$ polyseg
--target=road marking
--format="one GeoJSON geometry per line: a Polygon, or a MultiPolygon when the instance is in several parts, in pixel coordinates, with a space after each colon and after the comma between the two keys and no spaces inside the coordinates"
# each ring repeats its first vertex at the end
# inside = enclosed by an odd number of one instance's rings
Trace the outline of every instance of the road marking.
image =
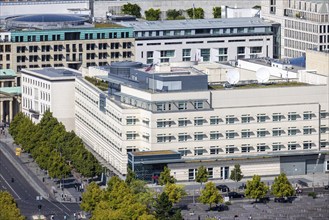
{"type": "Polygon", "coordinates": [[[20,197],[16,192],[4,178],[0,173],[0,176],[5,182],[9,187],[16,195],[18,198],[18,199],[22,199],[20,197]]]}

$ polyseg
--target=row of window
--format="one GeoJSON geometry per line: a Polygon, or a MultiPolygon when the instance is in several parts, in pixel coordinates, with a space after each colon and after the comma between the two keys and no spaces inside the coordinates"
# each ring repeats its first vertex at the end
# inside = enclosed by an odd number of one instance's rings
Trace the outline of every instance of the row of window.
{"type": "MultiPolygon", "coordinates": [[[[22,80],[22,81],[32,85],[40,87],[46,89],[50,90],[50,84],[48,84],[42,81],[40,81],[36,79],[32,79],[28,77],[24,77],[23,75],[22,80]]],[[[29,94],[32,95],[32,94],[33,93],[29,94]]]]}

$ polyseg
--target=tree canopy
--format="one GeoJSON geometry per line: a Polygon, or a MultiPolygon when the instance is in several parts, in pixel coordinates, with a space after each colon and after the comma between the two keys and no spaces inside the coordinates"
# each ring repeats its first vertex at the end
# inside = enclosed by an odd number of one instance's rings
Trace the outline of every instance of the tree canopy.
{"type": "Polygon", "coordinates": [[[101,170],[101,166],[94,156],[85,148],[81,139],[75,135],[74,131],[68,132],[66,131],[64,125],[54,118],[51,112],[47,110],[38,124],[34,124],[29,118],[22,113],[17,114],[10,125],[9,132],[12,136],[16,144],[19,144],[25,151],[30,153],[40,167],[41,169],[48,170],[49,176],[53,178],[61,178],[70,175],[72,169],[74,168],[85,177],[93,177],[100,174],[101,170]]]}
{"type": "Polygon", "coordinates": [[[213,7],[213,17],[216,18],[221,18],[221,7],[213,7]]]}
{"type": "Polygon", "coordinates": [[[161,11],[160,9],[156,9],[150,8],[150,9],[145,11],[145,19],[149,21],[155,21],[160,19],[161,11]]]}
{"type": "Polygon", "coordinates": [[[121,10],[123,14],[132,15],[138,17],[136,18],[141,18],[141,9],[139,5],[135,4],[127,3],[122,6],[122,10],[121,10]]]}
{"type": "Polygon", "coordinates": [[[182,198],[183,197],[187,195],[186,190],[185,192],[184,187],[185,186],[172,183],[167,183],[164,189],[164,191],[168,196],[169,200],[174,204],[180,201],[182,198]]]}
{"type": "Polygon", "coordinates": [[[210,210],[212,205],[212,204],[216,204],[224,202],[223,201],[223,199],[221,195],[217,189],[214,183],[213,182],[209,182],[205,184],[205,187],[202,191],[201,189],[201,194],[199,198],[199,201],[204,204],[209,204],[210,210]]]}
{"type": "Polygon", "coordinates": [[[293,187],[284,173],[282,173],[277,177],[275,177],[273,185],[271,187],[271,193],[276,197],[284,197],[293,196],[295,193],[295,191],[293,187]]]}
{"type": "Polygon", "coordinates": [[[12,196],[9,192],[4,191],[0,191],[0,219],[6,220],[8,219],[23,220],[26,218],[20,214],[20,210],[17,207],[17,205],[12,196]]]}
{"type": "Polygon", "coordinates": [[[204,17],[204,10],[201,8],[189,8],[191,9],[187,9],[186,11],[190,19],[203,19],[204,17]]]}
{"type": "Polygon", "coordinates": [[[88,185],[85,192],[83,193],[82,198],[81,209],[92,213],[92,220],[104,219],[105,220],[119,219],[146,220],[156,220],[155,216],[152,210],[155,202],[154,195],[146,186],[145,182],[140,180],[132,179],[129,185],[124,181],[115,176],[108,181],[107,188],[102,189],[94,182],[88,185]]]}
{"type": "Polygon", "coordinates": [[[208,172],[206,167],[202,166],[200,166],[197,170],[196,178],[196,182],[200,183],[202,186],[202,183],[204,183],[208,181],[208,172]]]}
{"type": "Polygon", "coordinates": [[[186,17],[182,16],[182,12],[181,10],[171,9],[166,12],[167,20],[177,20],[186,19],[184,18],[186,17]]]}
{"type": "Polygon", "coordinates": [[[170,174],[171,170],[167,167],[165,165],[163,172],[160,173],[159,180],[158,180],[160,185],[165,185],[169,183],[175,183],[176,181],[176,179],[170,174]]]}
{"type": "Polygon", "coordinates": [[[233,169],[231,170],[230,179],[237,182],[241,181],[243,177],[241,169],[239,164],[235,164],[233,169]]]}
{"type": "Polygon", "coordinates": [[[257,175],[254,175],[252,179],[253,180],[248,180],[246,186],[245,195],[247,198],[251,198],[256,199],[256,201],[261,198],[264,198],[267,193],[268,189],[268,186],[263,182],[261,182],[261,177],[257,175]]]}

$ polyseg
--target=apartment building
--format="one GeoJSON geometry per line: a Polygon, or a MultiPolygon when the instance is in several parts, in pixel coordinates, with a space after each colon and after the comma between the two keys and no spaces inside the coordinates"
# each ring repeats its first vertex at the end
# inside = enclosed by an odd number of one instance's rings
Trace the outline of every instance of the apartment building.
{"type": "Polygon", "coordinates": [[[53,14],[42,14],[38,15],[20,16],[6,19],[6,27],[3,35],[5,40],[0,41],[0,68],[12,69],[18,71],[24,68],[63,67],[67,67],[77,69],[90,66],[107,65],[113,61],[134,60],[134,43],[133,32],[131,28],[121,27],[109,27],[105,24],[99,24],[93,25],[87,22],[86,18],[80,16],[53,14]]]}
{"type": "Polygon", "coordinates": [[[270,78],[270,82],[262,85],[250,83],[257,78],[240,81],[240,85],[224,88],[227,78],[223,78],[217,86],[208,87],[208,76],[195,68],[185,64],[155,65],[147,69],[140,63],[113,63],[109,68],[109,74],[100,78],[109,82],[109,90],[106,94],[81,78],[76,79],[75,131],[89,146],[109,163],[117,174],[122,176],[126,174],[127,164],[134,169],[139,178],[151,181],[153,175],[158,175],[164,165],[168,165],[178,180],[194,180],[197,168],[201,165],[207,166],[210,178],[227,179],[234,164],[239,163],[245,176],[260,175],[276,175],[282,172],[292,175],[301,175],[307,173],[329,171],[329,157],[323,153],[329,150],[329,93],[328,84],[310,84],[294,82],[277,82],[278,77],[270,78]]]}
{"type": "Polygon", "coordinates": [[[273,41],[276,30],[276,25],[266,22],[259,18],[230,18],[228,19],[211,19],[189,20],[140,21],[130,22],[119,22],[120,25],[133,28],[136,43],[135,50],[135,61],[149,64],[154,63],[175,62],[184,61],[223,62],[245,58],[266,57],[276,57],[277,55],[273,53],[273,49],[277,44],[273,41]]]}
{"type": "Polygon", "coordinates": [[[74,130],[74,96],[75,80],[76,76],[81,76],[81,72],[72,69],[61,67],[54,68],[44,68],[22,69],[22,102],[21,104],[22,112],[30,118],[34,123],[39,123],[45,111],[50,110],[53,114],[65,127],[69,131],[74,130]]]}
{"type": "Polygon", "coordinates": [[[319,51],[329,50],[329,40],[328,36],[329,30],[329,2],[326,0],[262,0],[262,12],[261,14],[262,18],[277,22],[281,24],[281,57],[299,57],[305,55],[305,51],[308,49],[315,49],[319,51]]]}

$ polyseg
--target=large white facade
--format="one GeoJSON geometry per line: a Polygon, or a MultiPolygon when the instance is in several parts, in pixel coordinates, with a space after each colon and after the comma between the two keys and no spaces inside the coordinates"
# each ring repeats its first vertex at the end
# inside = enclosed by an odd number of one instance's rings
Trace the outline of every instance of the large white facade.
{"type": "Polygon", "coordinates": [[[230,19],[210,19],[174,21],[133,22],[121,22],[120,24],[125,26],[134,28],[135,42],[135,60],[139,62],[151,64],[152,63],[178,62],[183,61],[195,61],[226,62],[230,60],[234,60],[246,58],[265,57],[273,57],[273,34],[270,23],[265,22],[261,19],[257,18],[232,18],[230,19]]]}
{"type": "Polygon", "coordinates": [[[80,74],[80,72],[71,69],[59,68],[50,68],[48,69],[23,69],[21,81],[22,85],[22,112],[31,118],[33,122],[38,123],[41,119],[45,111],[49,109],[58,120],[64,124],[67,131],[74,130],[74,94],[75,76],[80,74]]]}
{"type": "Polygon", "coordinates": [[[277,22],[281,24],[281,55],[284,57],[298,57],[304,55],[307,49],[315,49],[320,51],[329,50],[329,40],[328,36],[329,30],[329,2],[325,0],[262,0],[262,11],[261,15],[263,18],[277,22]]]}
{"type": "MultiPolygon", "coordinates": [[[[236,163],[240,163],[245,176],[251,176],[256,173],[263,175],[275,175],[281,172],[289,172],[289,165],[282,165],[286,157],[303,157],[307,159],[308,155],[315,155],[329,150],[329,92],[327,84],[317,85],[302,85],[294,87],[281,86],[277,87],[240,89],[236,88],[214,90],[184,91],[175,91],[165,92],[141,89],[134,86],[122,84],[119,93],[108,95],[94,88],[82,79],[77,79],[76,84],[76,133],[84,139],[90,146],[116,169],[117,173],[125,174],[127,166],[127,152],[150,150],[172,150],[181,152],[186,163],[175,163],[169,165],[178,180],[188,180],[194,178],[196,168],[201,164],[207,166],[211,171],[214,178],[228,178],[227,174],[229,169],[236,163]]],[[[313,164],[314,158],[310,158],[307,163],[298,167],[299,173],[324,170],[324,161],[320,162],[318,167],[313,164]]],[[[168,72],[153,73],[163,75],[169,74],[178,76],[183,72],[172,69],[168,72]]],[[[116,79],[110,78],[110,82],[117,83],[116,79]]],[[[195,75],[192,69],[189,75],[195,75]]],[[[150,85],[154,82],[150,76],[150,85]]]]}

